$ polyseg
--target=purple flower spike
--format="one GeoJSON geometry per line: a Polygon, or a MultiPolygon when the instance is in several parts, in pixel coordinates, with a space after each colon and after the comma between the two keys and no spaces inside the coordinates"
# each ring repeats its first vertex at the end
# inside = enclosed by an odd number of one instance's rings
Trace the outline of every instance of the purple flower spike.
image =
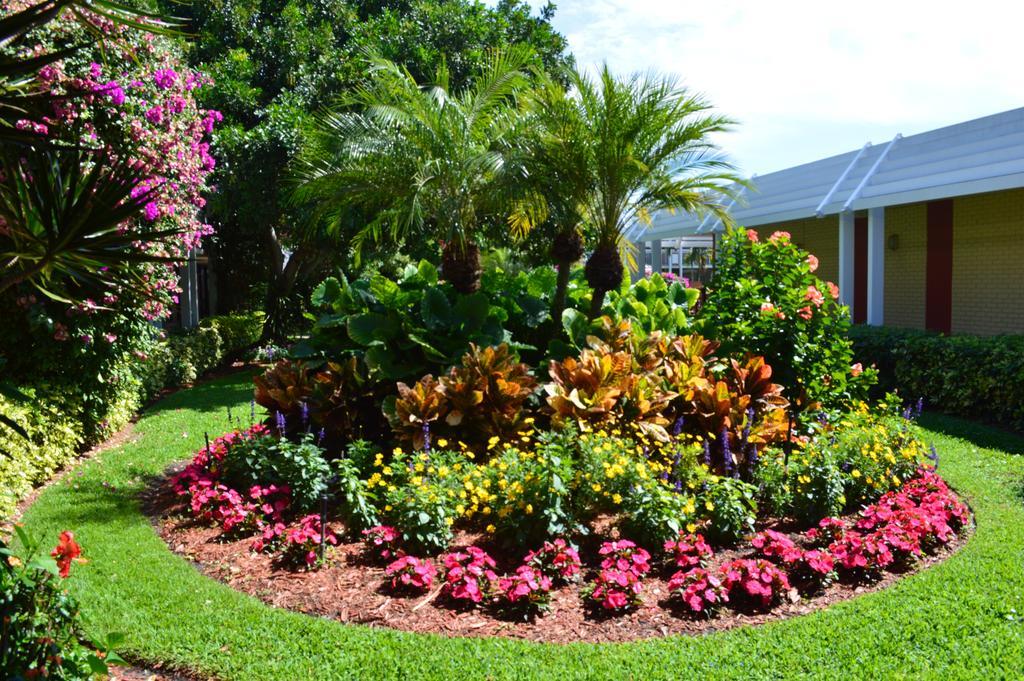
{"type": "Polygon", "coordinates": [[[279,435],[279,436],[283,437],[285,433],[286,424],[286,420],[284,414],[278,410],[276,413],[276,423],[279,435]]]}

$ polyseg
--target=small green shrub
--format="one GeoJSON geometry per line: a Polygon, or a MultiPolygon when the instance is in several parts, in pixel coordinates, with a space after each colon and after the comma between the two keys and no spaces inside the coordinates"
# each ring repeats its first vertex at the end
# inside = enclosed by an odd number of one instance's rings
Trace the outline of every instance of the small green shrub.
{"type": "Polygon", "coordinates": [[[823,518],[840,515],[847,505],[845,495],[846,477],[841,471],[834,455],[827,451],[819,452],[812,449],[797,457],[791,463],[789,473],[791,481],[790,515],[809,525],[814,524],[823,518]]]}
{"type": "Polygon", "coordinates": [[[222,463],[224,479],[235,489],[245,490],[256,484],[287,485],[291,491],[293,507],[299,511],[311,511],[319,509],[319,501],[328,488],[328,482],[331,476],[331,469],[324,457],[324,450],[316,444],[312,434],[306,434],[297,442],[270,436],[256,437],[240,441],[228,449],[222,463]]]}
{"type": "Polygon", "coordinates": [[[652,551],[660,551],[665,542],[677,538],[681,532],[685,532],[692,523],[696,510],[694,497],[675,489],[667,483],[654,479],[648,478],[632,486],[625,497],[622,508],[624,515],[622,524],[623,536],[627,536],[652,551]]]}
{"type": "Polygon", "coordinates": [[[573,513],[571,483],[573,479],[573,444],[571,435],[557,431],[549,431],[541,434],[538,445],[530,451],[509,447],[487,464],[487,479],[496,496],[490,504],[491,513],[477,516],[480,523],[492,526],[491,532],[511,545],[520,547],[536,544],[548,539],[570,535],[582,529],[573,513]]]}
{"type": "Polygon", "coordinates": [[[73,458],[83,441],[80,408],[74,405],[51,400],[38,395],[34,389],[24,389],[25,394],[32,399],[30,403],[15,403],[0,396],[0,412],[15,421],[26,430],[29,438],[23,439],[8,429],[0,429],[0,450],[10,453],[10,456],[0,456],[0,517],[9,517],[18,501],[30,492],[34,486],[46,480],[73,458]]]}
{"type": "Polygon", "coordinates": [[[342,458],[333,462],[332,466],[335,473],[338,506],[349,531],[354,534],[375,526],[378,522],[378,515],[373,503],[375,496],[370,492],[365,479],[360,476],[360,470],[358,465],[354,460],[347,458],[342,458]]]}
{"type": "Polygon", "coordinates": [[[737,479],[708,475],[701,485],[696,506],[696,514],[708,522],[701,531],[708,540],[714,543],[726,545],[732,544],[753,533],[757,512],[756,494],[758,489],[750,484],[737,479]]]}
{"type": "Polygon", "coordinates": [[[81,550],[70,532],[63,533],[59,544],[49,556],[17,525],[16,531],[23,546],[22,556],[17,554],[0,538],[0,667],[0,675],[7,680],[49,678],[69,680],[86,680],[108,673],[108,665],[124,662],[111,648],[122,640],[122,635],[110,634],[98,653],[80,644],[79,611],[77,602],[63,586],[62,581],[70,575],[71,563],[78,559],[81,550]]]}

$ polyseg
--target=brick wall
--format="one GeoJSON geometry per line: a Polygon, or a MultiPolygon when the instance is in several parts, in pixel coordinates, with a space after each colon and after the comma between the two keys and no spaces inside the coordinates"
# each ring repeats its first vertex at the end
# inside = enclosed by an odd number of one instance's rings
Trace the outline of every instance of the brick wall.
{"type": "Polygon", "coordinates": [[[1002,333],[1024,333],[1024,188],[955,198],[953,214],[953,267],[952,332],[988,335],[1002,333]]]}
{"type": "Polygon", "coordinates": [[[885,282],[884,295],[884,322],[886,326],[923,329],[925,325],[927,231],[926,224],[926,203],[886,207],[885,221],[886,243],[884,269],[885,282]],[[895,234],[899,242],[896,250],[889,249],[889,240],[895,234]]]}

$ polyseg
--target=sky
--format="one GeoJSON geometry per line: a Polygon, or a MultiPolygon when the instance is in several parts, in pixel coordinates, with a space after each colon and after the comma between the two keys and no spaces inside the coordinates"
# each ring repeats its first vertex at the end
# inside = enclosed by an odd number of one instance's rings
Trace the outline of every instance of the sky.
{"type": "MultiPolygon", "coordinates": [[[[745,174],[762,174],[873,144],[886,143],[897,133],[908,135],[1014,108],[1024,106],[1024,4],[1008,0],[934,1],[903,0],[843,2],[788,0],[770,2],[714,0],[697,3],[680,0],[560,0],[552,23],[566,37],[579,65],[590,69],[605,61],[617,72],[654,70],[678,77],[689,88],[704,95],[719,111],[738,121],[734,131],[716,140],[745,174]]],[[[544,0],[529,0],[537,8],[544,0]]]]}

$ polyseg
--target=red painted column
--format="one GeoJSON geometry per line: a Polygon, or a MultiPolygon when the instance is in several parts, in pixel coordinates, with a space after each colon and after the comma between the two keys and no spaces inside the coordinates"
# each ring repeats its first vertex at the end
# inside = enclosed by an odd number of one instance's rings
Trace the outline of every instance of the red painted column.
{"type": "Polygon", "coordinates": [[[927,207],[926,303],[925,312],[925,329],[949,334],[951,330],[953,245],[953,199],[928,202],[927,207]]]}

